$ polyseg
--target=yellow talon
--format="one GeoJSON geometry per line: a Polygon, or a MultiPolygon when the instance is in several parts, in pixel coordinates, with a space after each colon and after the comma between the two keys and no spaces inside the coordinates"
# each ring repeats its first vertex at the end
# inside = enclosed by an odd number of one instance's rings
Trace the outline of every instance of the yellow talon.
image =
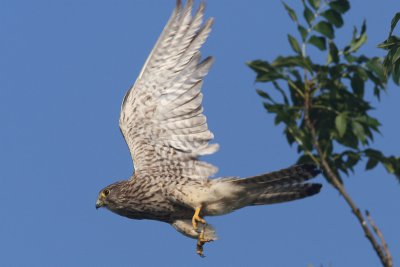
{"type": "Polygon", "coordinates": [[[198,229],[198,225],[197,222],[201,222],[204,226],[206,223],[206,221],[199,216],[200,210],[201,212],[201,207],[199,207],[195,209],[195,212],[192,218],[192,224],[194,229],[196,230],[198,229]]]}

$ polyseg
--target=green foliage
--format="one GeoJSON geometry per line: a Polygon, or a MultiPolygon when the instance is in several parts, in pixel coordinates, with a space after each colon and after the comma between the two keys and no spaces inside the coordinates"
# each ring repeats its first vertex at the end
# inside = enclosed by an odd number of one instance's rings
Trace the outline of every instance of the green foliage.
{"type": "Polygon", "coordinates": [[[337,11],[341,13],[343,13],[347,12],[350,8],[350,4],[348,0],[338,0],[336,1],[330,1],[329,4],[330,8],[337,11]]]}
{"type": "Polygon", "coordinates": [[[308,43],[309,43],[313,45],[318,48],[318,49],[322,51],[326,50],[326,39],[324,37],[320,37],[313,35],[308,39],[308,43]]]}
{"type": "Polygon", "coordinates": [[[333,9],[329,9],[325,11],[321,14],[321,15],[327,19],[327,21],[336,27],[339,28],[343,25],[343,20],[341,14],[336,11],[333,9]]]}
{"type": "Polygon", "coordinates": [[[334,31],[333,26],[329,23],[325,21],[319,21],[313,28],[314,30],[322,34],[330,39],[333,39],[334,37],[334,31]]]}
{"type": "Polygon", "coordinates": [[[392,75],[393,81],[398,85],[400,85],[400,38],[392,34],[397,24],[400,19],[400,12],[397,12],[393,18],[391,24],[391,28],[389,33],[389,37],[385,41],[378,45],[378,47],[384,49],[388,51],[384,61],[384,67],[385,73],[384,73],[386,77],[392,75]]]}
{"type": "MultiPolygon", "coordinates": [[[[377,57],[370,57],[357,53],[367,40],[365,20],[360,29],[354,28],[353,35],[350,41],[342,48],[338,48],[335,42],[335,28],[343,27],[343,20],[342,15],[350,9],[349,1],[345,0],[328,1],[308,0],[303,0],[303,23],[292,8],[284,3],[284,7],[296,25],[300,37],[297,41],[292,35],[288,35],[288,41],[295,54],[290,56],[280,56],[272,61],[255,60],[246,64],[257,73],[256,82],[271,83],[274,90],[257,90],[258,94],[264,99],[264,106],[267,111],[275,115],[275,124],[284,124],[284,133],[289,143],[297,145],[297,150],[300,155],[297,162],[307,162],[312,161],[320,165],[323,156],[330,165],[333,172],[341,179],[341,174],[349,174],[360,161],[366,162],[366,170],[373,169],[379,164],[383,165],[389,173],[395,174],[400,180],[400,157],[384,156],[382,152],[370,148],[375,134],[379,132],[380,122],[369,114],[373,108],[365,98],[365,90],[372,90],[373,94],[379,99],[381,92],[385,90],[387,80],[382,60],[377,57]],[[307,50],[313,47],[327,53],[326,62],[317,62],[307,55],[307,50]],[[306,120],[307,115],[316,131],[316,140],[313,139],[313,134],[306,120]],[[316,142],[321,150],[316,150],[316,142]]],[[[400,41],[389,60],[400,65],[400,41]]],[[[390,51],[396,46],[386,41],[380,46],[390,51]]],[[[400,17],[399,12],[392,23],[392,32],[400,17]]],[[[400,67],[394,67],[391,71],[396,71],[400,74],[400,67]]],[[[391,41],[395,37],[390,35],[391,41]]]]}
{"type": "Polygon", "coordinates": [[[288,40],[292,48],[296,53],[301,54],[301,49],[298,42],[297,41],[294,37],[289,34],[288,36],[288,40]]]}

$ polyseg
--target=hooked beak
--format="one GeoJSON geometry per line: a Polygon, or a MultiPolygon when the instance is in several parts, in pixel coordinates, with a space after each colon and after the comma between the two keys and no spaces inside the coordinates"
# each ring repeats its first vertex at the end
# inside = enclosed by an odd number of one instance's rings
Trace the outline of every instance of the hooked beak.
{"type": "Polygon", "coordinates": [[[104,203],[98,199],[96,202],[96,209],[97,209],[104,206],[104,203]]]}

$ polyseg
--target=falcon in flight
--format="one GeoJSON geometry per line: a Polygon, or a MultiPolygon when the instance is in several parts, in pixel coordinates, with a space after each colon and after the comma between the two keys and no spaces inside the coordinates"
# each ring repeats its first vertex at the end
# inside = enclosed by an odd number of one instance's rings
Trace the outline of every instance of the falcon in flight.
{"type": "Polygon", "coordinates": [[[162,221],[172,225],[178,232],[197,240],[197,253],[203,256],[203,244],[217,239],[214,229],[203,218],[207,216],[214,216],[226,214],[247,206],[262,205],[294,200],[317,194],[320,190],[321,184],[303,182],[316,176],[319,172],[318,168],[311,164],[297,165],[274,172],[246,178],[230,177],[208,179],[217,171],[216,167],[199,159],[200,156],[211,154],[218,150],[218,145],[208,143],[213,139],[213,135],[207,127],[206,118],[203,114],[201,89],[203,81],[213,62],[213,57],[208,57],[202,60],[199,50],[208,37],[214,19],[209,19],[203,24],[204,4],[200,5],[197,11],[192,15],[193,0],[188,0],[185,7],[179,0],[167,24],[145,63],[135,83],[127,92],[122,103],[119,123],[121,131],[129,148],[134,165],[134,172],[130,179],[114,183],[100,190],[96,204],[96,208],[104,207],[117,214],[133,219],[146,219],[162,221]]]}

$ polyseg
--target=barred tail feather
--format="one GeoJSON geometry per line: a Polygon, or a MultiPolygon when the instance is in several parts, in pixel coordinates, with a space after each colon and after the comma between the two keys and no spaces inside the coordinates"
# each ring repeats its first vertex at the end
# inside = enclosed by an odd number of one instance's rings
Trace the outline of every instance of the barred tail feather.
{"type": "Polygon", "coordinates": [[[250,205],[262,205],[278,203],[291,201],[303,198],[317,194],[321,190],[322,184],[310,183],[308,184],[300,184],[282,188],[277,190],[272,191],[268,190],[265,192],[260,194],[250,205]]]}
{"type": "Polygon", "coordinates": [[[268,173],[246,178],[232,180],[236,185],[240,185],[249,188],[253,187],[274,188],[283,186],[287,185],[298,184],[313,178],[321,172],[316,165],[312,164],[302,164],[300,165],[295,165],[288,168],[282,169],[274,172],[268,173]]]}

